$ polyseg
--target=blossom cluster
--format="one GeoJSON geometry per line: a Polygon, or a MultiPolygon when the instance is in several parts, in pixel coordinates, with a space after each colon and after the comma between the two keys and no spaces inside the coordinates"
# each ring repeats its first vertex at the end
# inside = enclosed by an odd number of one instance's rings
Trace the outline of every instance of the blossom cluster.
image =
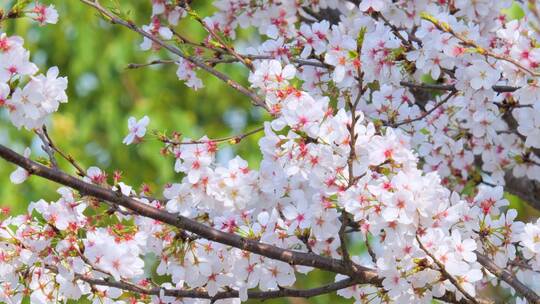
{"type": "MultiPolygon", "coordinates": [[[[217,14],[200,20],[190,8],[175,1],[152,0],[152,22],[141,29],[156,39],[143,38],[142,50],[158,50],[157,40],[169,41],[180,18],[192,16],[209,28],[208,42],[218,34],[233,39],[239,27],[255,27],[265,40],[233,58],[248,58],[250,89],[261,97],[271,116],[258,143],[263,159],[253,167],[239,155],[224,164],[216,160],[220,142],[204,137],[197,139],[163,136],[163,154],[172,156],[178,178],[163,186],[162,200],[139,192],[116,176],[111,180],[103,169],[90,167],[83,181],[137,200],[147,208],[196,220],[218,230],[279,248],[315,254],[374,270],[381,284],[357,284],[337,292],[360,303],[428,303],[452,293],[458,300],[478,296],[478,291],[488,284],[512,290],[478,260],[480,255],[512,273],[538,293],[540,287],[531,283],[540,279],[540,223],[522,223],[503,195],[506,175],[540,182],[540,104],[538,91],[539,55],[534,28],[525,20],[507,20],[500,12],[512,1],[405,1],[371,0],[282,1],[216,0],[217,14]],[[414,90],[429,80],[437,92],[414,90]],[[339,12],[338,19],[320,17],[333,12],[339,12]],[[351,247],[363,248],[362,253],[351,255],[351,247]]],[[[67,188],[59,188],[60,200],[32,202],[26,214],[7,218],[0,223],[0,301],[19,303],[25,293],[36,303],[75,300],[85,297],[96,303],[214,303],[209,299],[178,298],[166,295],[164,290],[201,291],[213,298],[221,292],[238,291],[238,298],[222,299],[217,303],[235,303],[247,300],[249,290],[271,291],[294,285],[298,273],[308,274],[314,268],[291,264],[214,241],[67,188]],[[160,289],[160,294],[136,294],[154,287],[160,289]],[[154,283],[151,265],[164,283],[154,283]]],[[[24,55],[15,77],[32,76],[26,87],[12,91],[7,83],[3,91],[14,125],[34,128],[63,101],[66,82],[53,67],[45,76],[33,76],[38,70],[29,60],[20,38],[6,37],[6,56],[24,55]]],[[[177,76],[194,89],[202,87],[197,63],[187,57],[173,59],[179,66],[177,76]]],[[[146,116],[139,121],[130,117],[125,144],[141,143],[150,122],[146,116]]],[[[22,182],[31,174],[20,167],[12,176],[13,182],[22,182]]],[[[196,56],[205,56],[212,43],[193,48],[196,56]]],[[[220,57],[232,47],[219,46],[220,57]]],[[[7,74],[3,78],[8,84],[15,75],[7,74]]],[[[336,281],[347,277],[338,273],[336,281]]]]}
{"type": "MultiPolygon", "coordinates": [[[[221,10],[207,22],[233,39],[236,27],[256,26],[262,34],[271,38],[250,51],[254,55],[271,57],[288,64],[296,56],[325,64],[332,67],[303,64],[297,77],[303,81],[303,88],[316,96],[334,97],[342,104],[345,95],[358,95],[358,76],[366,83],[378,83],[379,89],[364,93],[357,107],[372,119],[380,120],[390,126],[419,117],[424,112],[428,111],[432,114],[421,120],[398,126],[412,136],[412,144],[425,161],[424,170],[438,172],[452,189],[461,190],[470,176],[476,157],[482,158],[480,169],[489,183],[504,185],[504,172],[511,170],[515,176],[540,180],[539,156],[531,151],[538,148],[539,131],[536,75],[534,71],[538,66],[537,49],[533,41],[535,32],[527,28],[527,20],[506,21],[500,10],[509,6],[512,1],[484,1],[469,5],[468,1],[446,2],[418,1],[393,4],[388,1],[362,1],[359,12],[352,3],[345,1],[325,1],[313,10],[336,9],[342,13],[340,22],[331,26],[328,21],[299,22],[298,15],[305,14],[304,7],[295,5],[293,1],[276,4],[262,3],[255,5],[246,1],[217,1],[216,6],[221,10]],[[443,84],[453,85],[460,92],[447,98],[443,94],[416,104],[414,96],[401,85],[403,81],[423,82],[424,74],[443,84]],[[504,85],[520,88],[513,93],[493,91],[495,85],[504,85]],[[341,91],[329,96],[328,85],[330,79],[341,91]],[[486,50],[503,59],[486,56],[486,50]],[[413,33],[399,28],[415,28],[413,33]],[[453,31],[439,29],[441,24],[453,31]],[[462,42],[474,41],[474,47],[462,42]],[[358,48],[358,39],[364,43],[358,48]]],[[[286,80],[288,73],[268,72],[286,80]]]]}
{"type": "MultiPolygon", "coordinates": [[[[23,47],[23,38],[16,36],[9,36],[5,33],[0,33],[0,106],[7,109],[10,120],[18,128],[24,127],[29,130],[40,128],[50,114],[58,110],[59,104],[67,102],[65,91],[67,87],[67,78],[59,76],[58,68],[54,67],[50,68],[45,75],[37,74],[38,68],[30,59],[30,52],[23,47]]],[[[58,16],[53,5],[47,7],[37,2],[30,14],[28,15],[42,24],[51,23],[56,23],[58,16]]]]}

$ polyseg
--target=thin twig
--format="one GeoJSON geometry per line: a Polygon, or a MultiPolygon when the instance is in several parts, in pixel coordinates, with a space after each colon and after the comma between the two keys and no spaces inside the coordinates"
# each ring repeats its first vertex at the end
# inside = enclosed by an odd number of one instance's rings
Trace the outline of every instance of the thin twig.
{"type": "Polygon", "coordinates": [[[76,170],[77,175],[81,176],[82,177],[86,176],[86,170],[82,168],[72,156],[68,154],[66,154],[55,145],[52,139],[49,135],[46,127],[44,125],[42,129],[44,135],[48,142],[51,149],[52,149],[73,166],[76,170]]]}
{"type": "Polygon", "coordinates": [[[367,251],[371,258],[372,262],[376,264],[377,260],[375,252],[374,252],[372,247],[369,241],[369,238],[367,232],[365,235],[365,243],[367,251]]]}
{"type": "MultiPolygon", "coordinates": [[[[118,281],[111,278],[105,279],[99,279],[91,278],[85,275],[75,274],[75,279],[83,281],[93,285],[113,287],[123,290],[145,295],[162,295],[170,297],[185,298],[193,298],[217,300],[222,299],[235,298],[239,298],[239,292],[234,290],[219,292],[215,296],[210,296],[206,290],[202,288],[192,289],[193,290],[158,288],[160,287],[147,288],[133,284],[124,280],[118,281]]],[[[283,288],[273,291],[248,291],[248,298],[253,299],[267,299],[287,297],[294,297],[309,298],[333,292],[359,284],[355,280],[348,278],[343,280],[318,287],[304,290],[283,288]]],[[[56,273],[54,266],[47,266],[46,267],[56,273]]]]}
{"type": "MultiPolygon", "coordinates": [[[[195,14],[193,14],[194,17],[206,30],[223,48],[227,50],[230,55],[231,55],[243,64],[250,70],[253,71],[254,67],[250,59],[244,57],[236,52],[236,50],[222,39],[220,35],[213,30],[207,23],[195,14]]],[[[190,9],[192,8],[187,8],[190,9]]]]}
{"type": "MultiPolygon", "coordinates": [[[[333,69],[333,67],[320,61],[311,60],[305,59],[294,58],[290,58],[290,62],[297,64],[299,66],[310,66],[327,69],[333,69]]],[[[140,68],[158,64],[172,64],[176,62],[173,60],[154,60],[147,63],[132,63],[128,64],[127,68],[132,69],[140,68]]],[[[205,59],[204,62],[208,64],[235,63],[239,61],[234,57],[228,57],[226,58],[215,58],[205,59]]],[[[246,59],[253,60],[267,60],[274,59],[274,56],[264,55],[246,55],[238,54],[246,59]]]]}
{"type": "Polygon", "coordinates": [[[264,127],[260,127],[258,128],[242,134],[234,135],[220,138],[204,140],[197,140],[185,141],[181,142],[170,139],[164,136],[159,136],[159,140],[165,143],[178,146],[179,145],[205,144],[211,143],[215,143],[228,142],[233,141],[234,145],[238,143],[248,136],[255,134],[264,130],[264,127]]]}
{"type": "Polygon", "coordinates": [[[439,30],[450,34],[462,42],[464,46],[470,47],[478,54],[487,56],[496,59],[508,62],[512,64],[518,68],[536,77],[540,76],[540,73],[532,70],[522,65],[519,61],[512,58],[506,55],[498,54],[484,48],[478,44],[474,41],[456,32],[446,23],[440,22],[431,16],[425,15],[421,18],[432,23],[439,30]]]}
{"type": "MultiPolygon", "coordinates": [[[[17,11],[11,10],[6,13],[4,13],[1,9],[0,12],[0,23],[4,21],[9,19],[13,19],[22,18],[24,15],[19,11],[17,11]]],[[[1,23],[0,25],[1,27],[1,23]]]]}
{"type": "Polygon", "coordinates": [[[177,63],[173,60],[153,60],[153,61],[146,63],[132,63],[128,64],[126,68],[129,69],[135,69],[149,66],[153,65],[164,64],[172,64],[177,63]]]}
{"type": "Polygon", "coordinates": [[[196,48],[201,48],[209,50],[216,53],[225,54],[224,50],[222,49],[209,46],[202,43],[197,43],[192,41],[179,33],[171,26],[169,26],[169,28],[175,37],[176,36],[179,40],[180,38],[181,43],[184,44],[189,45],[196,48]]]}
{"type": "Polygon", "coordinates": [[[41,147],[47,154],[50,161],[52,167],[56,169],[58,169],[58,164],[56,160],[56,158],[54,154],[55,152],[51,147],[51,145],[47,138],[44,134],[45,127],[44,126],[42,130],[36,130],[35,133],[40,139],[42,143],[41,147]]]}
{"type": "Polygon", "coordinates": [[[409,49],[414,49],[411,42],[404,38],[397,27],[389,22],[389,20],[384,17],[381,13],[378,12],[373,14],[373,16],[377,17],[382,19],[385,25],[389,27],[394,35],[395,36],[401,41],[403,45],[407,47],[409,49]]]}
{"type": "Polygon", "coordinates": [[[438,267],[441,272],[444,276],[446,278],[468,299],[473,303],[478,304],[479,304],[477,300],[467,292],[466,292],[458,281],[450,274],[446,271],[445,267],[441,262],[436,259],[434,255],[429,252],[424,246],[420,240],[419,236],[417,235],[416,234],[416,239],[418,243],[420,248],[431,258],[438,267]]]}
{"type": "Polygon", "coordinates": [[[403,120],[403,121],[388,125],[394,128],[395,128],[405,124],[409,124],[413,122],[421,120],[429,115],[450,100],[457,92],[458,91],[454,90],[443,99],[439,102],[431,109],[427,111],[421,115],[417,117],[403,120]]]}
{"type": "Polygon", "coordinates": [[[132,22],[120,18],[106,9],[96,0],[93,1],[89,0],[79,0],[82,2],[94,8],[113,24],[118,24],[138,33],[160,46],[188,61],[200,68],[213,75],[244,95],[250,98],[254,105],[259,106],[269,111],[269,109],[264,100],[259,97],[256,93],[246,88],[237,82],[233,80],[227,75],[204,63],[200,58],[193,56],[188,56],[178,48],[172,45],[166,43],[154,35],[143,30],[132,22]]]}

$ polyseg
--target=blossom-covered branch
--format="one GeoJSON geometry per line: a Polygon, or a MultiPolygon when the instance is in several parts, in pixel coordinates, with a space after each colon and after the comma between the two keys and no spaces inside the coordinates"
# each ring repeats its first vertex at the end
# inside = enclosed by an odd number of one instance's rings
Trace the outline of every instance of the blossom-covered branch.
{"type": "Polygon", "coordinates": [[[348,268],[342,261],[322,257],[318,255],[287,250],[217,230],[180,215],[176,215],[160,210],[114,191],[90,184],[55,169],[51,169],[32,161],[0,144],[0,157],[19,166],[24,169],[31,175],[40,176],[60,184],[78,190],[83,196],[90,196],[119,205],[135,212],[139,215],[157,220],[177,227],[196,234],[207,239],[282,261],[292,265],[303,265],[352,276],[360,280],[364,283],[370,283],[377,284],[378,278],[374,272],[364,267],[348,268]]]}
{"type": "Polygon", "coordinates": [[[112,23],[121,25],[130,29],[136,32],[164,48],[204,70],[226,83],[231,87],[250,98],[255,105],[265,108],[265,105],[259,97],[253,92],[233,80],[228,76],[220,72],[201,61],[197,58],[192,56],[188,56],[179,49],[171,45],[164,42],[159,38],[149,33],[135,25],[134,23],[126,21],[117,17],[106,9],[96,0],[81,0],[82,2],[95,8],[102,14],[112,23]]]}
{"type": "MultiPolygon", "coordinates": [[[[478,294],[488,284],[515,296],[515,303],[538,303],[540,288],[531,282],[540,279],[540,222],[522,223],[503,195],[514,192],[536,205],[540,179],[540,102],[538,33],[527,20],[537,15],[536,7],[523,8],[525,19],[508,21],[502,13],[509,1],[433,1],[347,0],[305,1],[216,0],[216,13],[205,17],[184,1],[152,0],[151,23],[141,26],[123,16],[121,8],[107,9],[96,0],[80,0],[106,20],[140,34],[142,51],[167,50],[147,64],[131,64],[130,68],[167,64],[178,64],[177,77],[196,91],[205,85],[197,73],[200,69],[218,78],[270,114],[261,128],[242,134],[214,139],[204,136],[192,139],[157,132],[165,156],[172,158],[178,178],[163,185],[162,198],[155,198],[146,185],[138,192],[119,173],[107,174],[107,168],[84,167],[56,146],[43,126],[66,100],[67,79],[55,67],[40,75],[20,36],[0,36],[0,102],[14,126],[36,132],[49,159],[42,164],[32,161],[30,147],[22,155],[0,144],[0,157],[18,166],[10,177],[15,184],[36,175],[60,184],[58,201],[33,201],[24,215],[10,216],[0,222],[1,301],[18,302],[29,293],[32,302],[68,301],[82,298],[104,302],[130,300],[148,303],[237,303],[251,298],[304,297],[330,292],[364,303],[429,303],[434,299],[455,303],[490,303],[478,294]],[[252,167],[239,155],[223,162],[216,159],[223,145],[239,143],[243,138],[260,132],[261,161],[252,167]],[[334,273],[336,283],[309,290],[291,289],[299,273],[309,274],[314,268],[334,273]],[[249,74],[247,86],[216,69],[217,65],[241,63],[249,74]],[[236,44],[238,28],[256,28],[259,42],[244,49],[236,44]],[[185,18],[208,34],[202,42],[189,39],[178,21],[185,18]],[[65,158],[80,177],[65,174],[56,157],[65,158]],[[158,285],[145,270],[153,265],[164,282],[158,285]],[[363,250],[351,250],[360,243],[363,250]]],[[[144,144],[152,112],[139,118],[129,117],[124,145],[144,144]]],[[[19,12],[43,24],[57,22],[54,7],[36,3],[19,12]]]]}
{"type": "MultiPolygon", "coordinates": [[[[337,273],[341,273],[351,277],[331,284],[308,290],[298,290],[283,288],[277,291],[248,292],[248,297],[256,299],[266,299],[282,297],[311,297],[361,284],[370,284],[380,286],[381,280],[374,271],[361,266],[344,263],[339,260],[334,260],[309,253],[296,252],[261,243],[223,232],[196,222],[190,219],[170,214],[117,192],[109,190],[87,183],[60,171],[54,168],[49,168],[32,161],[0,144],[0,157],[19,166],[32,175],[40,176],[44,178],[79,191],[84,196],[94,197],[126,208],[139,215],[160,221],[194,233],[206,239],[214,241],[285,262],[292,265],[301,265],[310,266],[337,273]]],[[[206,291],[196,290],[175,290],[164,288],[157,288],[149,289],[129,283],[125,283],[107,279],[98,279],[79,274],[74,274],[72,279],[84,281],[92,285],[113,287],[140,294],[155,295],[178,298],[196,298],[218,300],[216,299],[237,298],[241,295],[237,292],[223,292],[210,295],[206,291]]],[[[436,298],[451,303],[486,303],[483,299],[467,301],[458,300],[451,292],[436,298]]],[[[536,295],[526,287],[522,286],[525,296],[531,296],[536,295]]],[[[46,266],[54,272],[58,274],[58,268],[51,266],[46,266]]],[[[487,262],[491,270],[496,269],[488,259],[487,262]]],[[[504,273],[507,279],[511,277],[508,273],[504,273]]]]}

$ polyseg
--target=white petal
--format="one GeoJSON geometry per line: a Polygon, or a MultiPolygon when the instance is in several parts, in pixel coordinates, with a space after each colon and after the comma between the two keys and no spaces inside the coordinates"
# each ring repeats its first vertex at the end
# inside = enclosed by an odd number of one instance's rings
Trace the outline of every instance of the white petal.
{"type": "Polygon", "coordinates": [[[29,176],[28,172],[24,169],[19,167],[18,169],[11,173],[10,178],[11,182],[15,184],[20,184],[24,182],[29,176]]]}

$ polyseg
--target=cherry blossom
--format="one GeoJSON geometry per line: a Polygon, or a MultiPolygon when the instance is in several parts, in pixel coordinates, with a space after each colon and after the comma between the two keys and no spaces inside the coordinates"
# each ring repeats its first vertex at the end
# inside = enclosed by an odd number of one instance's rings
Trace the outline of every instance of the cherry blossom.
{"type": "MultiPolygon", "coordinates": [[[[20,184],[27,180],[30,175],[30,173],[24,169],[20,167],[11,173],[10,178],[11,182],[15,184],[20,184]]],[[[23,155],[26,157],[29,157],[31,153],[31,149],[27,147],[24,151],[23,155]]]]}
{"type": "Polygon", "coordinates": [[[127,145],[129,145],[136,142],[141,141],[144,136],[146,132],[146,128],[148,125],[150,121],[148,117],[149,116],[144,116],[144,117],[137,121],[135,117],[130,117],[128,120],[128,124],[129,134],[124,138],[123,143],[127,145]]]}
{"type": "MultiPolygon", "coordinates": [[[[208,303],[206,299],[175,298],[169,292],[203,293],[203,298],[233,295],[216,303],[240,303],[254,295],[288,294],[299,273],[308,275],[316,268],[335,271],[336,285],[350,278],[356,280],[336,292],[359,303],[430,303],[434,300],[468,301],[485,295],[479,292],[489,283],[501,293],[517,294],[515,303],[532,302],[539,291],[540,249],[540,221],[524,223],[506,198],[506,191],[519,195],[533,205],[537,199],[534,192],[540,179],[540,91],[538,85],[540,54],[534,4],[524,7],[526,18],[510,21],[501,13],[512,1],[397,1],[375,0],[276,1],[215,0],[216,13],[202,17],[193,7],[173,1],[152,0],[151,24],[140,26],[89,0],[86,4],[120,25],[144,35],[140,48],[177,65],[176,76],[195,91],[204,87],[202,75],[208,71],[270,114],[256,131],[219,139],[202,136],[187,139],[178,132],[157,136],[163,144],[162,154],[170,158],[174,180],[167,181],[153,194],[145,184],[140,192],[117,172],[108,180],[109,168],[90,167],[83,171],[75,164],[81,179],[57,178],[61,168],[28,165],[0,148],[0,156],[20,166],[10,176],[13,183],[23,183],[31,173],[62,183],[57,201],[38,200],[30,204],[26,214],[0,220],[0,300],[19,303],[25,294],[38,303],[86,298],[94,303],[123,303],[134,294],[151,303],[208,303]],[[219,161],[218,152],[224,145],[234,145],[259,132],[260,161],[246,161],[243,154],[219,161]],[[188,16],[206,29],[209,36],[199,44],[172,40],[180,19],[188,16]],[[245,71],[247,82],[237,82],[213,66],[235,62],[245,71]],[[256,44],[243,47],[239,28],[251,28],[258,32],[256,44]],[[147,270],[154,268],[164,283],[158,284],[147,270]]],[[[0,104],[15,127],[38,131],[66,100],[67,79],[53,66],[43,76],[32,62],[21,37],[2,35],[0,39],[0,104]]],[[[130,116],[124,144],[141,143],[150,121],[146,115],[140,121],[130,116]]],[[[54,7],[37,3],[27,14],[42,25],[58,21],[54,7]]],[[[21,157],[31,162],[28,148],[21,157]]]]}
{"type": "Polygon", "coordinates": [[[383,0],[368,0],[366,1],[362,1],[362,2],[359,7],[361,11],[382,11],[385,7],[385,1],[383,0]]]}
{"type": "Polygon", "coordinates": [[[56,10],[54,5],[51,5],[47,6],[37,3],[34,8],[33,11],[34,16],[32,17],[42,25],[49,24],[56,24],[58,21],[58,14],[56,10]]]}
{"type": "Polygon", "coordinates": [[[540,262],[539,258],[540,248],[540,228],[538,220],[535,224],[531,223],[527,223],[524,228],[523,232],[519,236],[519,237],[524,247],[523,253],[525,258],[531,260],[533,269],[536,270],[540,269],[540,262]]]}

